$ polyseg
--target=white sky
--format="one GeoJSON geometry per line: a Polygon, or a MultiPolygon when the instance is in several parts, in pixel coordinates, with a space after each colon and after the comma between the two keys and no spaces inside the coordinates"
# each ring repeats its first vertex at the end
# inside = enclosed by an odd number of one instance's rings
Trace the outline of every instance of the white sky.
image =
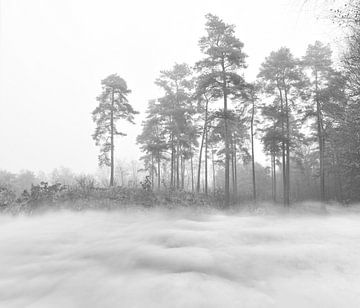
{"type": "MultiPolygon", "coordinates": [[[[169,68],[176,62],[186,62],[191,65],[201,58],[197,42],[204,33],[205,14],[210,12],[219,16],[227,22],[235,24],[238,37],[244,42],[249,67],[246,73],[250,80],[256,76],[259,65],[270,52],[286,45],[298,56],[304,54],[307,45],[318,39],[324,42],[333,42],[338,36],[336,27],[326,17],[330,8],[341,1],[327,0],[222,0],[181,1],[159,0],[146,1],[96,0],[0,0],[0,146],[0,168],[15,172],[24,169],[49,171],[56,167],[65,166],[77,172],[94,172],[97,168],[98,149],[91,137],[94,130],[91,114],[97,103],[95,99],[101,90],[100,81],[111,73],[117,73],[127,81],[129,88],[133,91],[129,98],[134,107],[143,113],[137,119],[137,125],[127,128],[128,136],[117,139],[116,158],[131,160],[140,156],[135,140],[141,129],[140,125],[148,100],[159,95],[159,89],[153,84],[160,70],[169,68]]],[[[338,48],[339,44],[335,42],[334,46],[338,48]]]]}

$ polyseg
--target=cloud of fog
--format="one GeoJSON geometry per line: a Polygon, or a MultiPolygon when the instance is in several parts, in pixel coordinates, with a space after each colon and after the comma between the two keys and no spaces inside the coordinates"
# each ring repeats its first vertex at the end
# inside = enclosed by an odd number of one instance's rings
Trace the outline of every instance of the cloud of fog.
{"type": "Polygon", "coordinates": [[[7,307],[328,307],[360,307],[360,231],[359,214],[299,216],[279,215],[230,215],[218,212],[193,214],[189,211],[128,210],[107,212],[93,211],[81,213],[67,211],[28,217],[0,216],[0,307],[7,307]]]}

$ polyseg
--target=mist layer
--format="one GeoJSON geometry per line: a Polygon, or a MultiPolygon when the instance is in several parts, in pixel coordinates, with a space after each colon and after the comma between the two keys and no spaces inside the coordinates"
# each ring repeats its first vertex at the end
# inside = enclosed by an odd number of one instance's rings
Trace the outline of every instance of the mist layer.
{"type": "Polygon", "coordinates": [[[300,216],[296,217],[271,215],[263,216],[227,215],[220,213],[195,214],[188,211],[127,210],[123,211],[78,213],[67,211],[28,217],[0,217],[0,307],[360,307],[360,232],[359,215],[300,216]]]}

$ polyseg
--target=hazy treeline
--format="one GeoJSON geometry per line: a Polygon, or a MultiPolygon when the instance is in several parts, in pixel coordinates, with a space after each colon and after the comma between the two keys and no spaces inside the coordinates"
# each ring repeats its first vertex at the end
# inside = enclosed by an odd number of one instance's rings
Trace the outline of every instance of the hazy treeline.
{"type": "Polygon", "coordinates": [[[137,139],[144,153],[144,163],[156,188],[160,190],[162,182],[174,188],[209,193],[221,188],[225,195],[229,194],[233,202],[258,198],[283,202],[286,206],[292,201],[312,199],[346,202],[359,200],[359,113],[358,100],[360,51],[358,41],[358,7],[355,1],[352,6],[337,12],[335,18],[352,27],[347,50],[342,60],[342,66],[334,67],[330,46],[317,41],[309,45],[301,58],[296,58],[288,48],[282,47],[272,52],[264,59],[255,82],[251,83],[244,80],[243,70],[246,66],[246,55],[242,52],[243,44],[235,35],[234,26],[227,24],[215,15],[206,15],[205,36],[199,40],[199,46],[205,57],[191,67],[186,64],[176,64],[168,70],[162,71],[155,83],[163,89],[164,96],[149,101],[146,120],[143,124],[143,132],[137,139]],[[271,162],[271,168],[264,168],[255,162],[254,137],[260,141],[271,162]],[[250,183],[252,194],[243,188],[250,183]]]}
{"type": "MultiPolygon", "coordinates": [[[[359,90],[359,66],[360,60],[358,18],[359,4],[355,1],[334,13],[334,20],[348,28],[350,33],[345,53],[341,60],[341,66],[334,66],[330,46],[317,41],[308,45],[302,56],[297,59],[287,47],[281,47],[268,55],[260,67],[256,81],[248,82],[244,77],[247,56],[243,51],[244,44],[236,35],[234,26],[211,14],[206,15],[205,35],[199,39],[199,47],[203,55],[195,64],[177,63],[167,70],[161,71],[155,82],[163,91],[163,96],[149,100],[142,133],[136,139],[143,152],[144,171],[148,174],[148,181],[153,189],[185,190],[198,193],[213,194],[222,194],[225,205],[243,200],[270,200],[283,203],[287,206],[290,202],[310,199],[346,202],[359,200],[360,163],[359,150],[360,145],[358,96],[359,90]],[[272,167],[264,167],[256,163],[255,139],[260,141],[272,167]]],[[[135,112],[127,100],[127,94],[131,92],[122,78],[115,74],[108,77],[102,81],[103,91],[98,98],[99,105],[92,114],[97,127],[93,138],[101,148],[99,164],[110,166],[110,186],[114,185],[114,136],[125,134],[116,130],[116,120],[123,119],[133,123],[135,112]]]]}
{"type": "MultiPolygon", "coordinates": [[[[54,168],[51,172],[34,172],[29,170],[25,170],[15,173],[4,170],[0,170],[0,187],[13,191],[15,194],[20,195],[25,190],[30,191],[32,185],[38,185],[42,182],[46,182],[50,185],[58,183],[67,186],[72,186],[87,183],[92,183],[98,187],[105,187],[109,186],[109,172],[108,168],[99,168],[95,173],[91,174],[77,173],[66,167],[54,168]]],[[[144,175],[141,171],[142,165],[137,161],[123,161],[118,160],[115,167],[114,178],[117,185],[128,187],[138,187],[140,183],[143,179],[144,175]]]]}
{"type": "Polygon", "coordinates": [[[334,12],[334,20],[348,34],[340,65],[334,66],[331,47],[318,41],[311,42],[300,57],[295,57],[288,47],[280,47],[269,54],[263,61],[255,81],[250,82],[244,78],[248,55],[243,52],[244,44],[236,35],[235,26],[212,14],[206,15],[204,34],[199,40],[199,47],[203,57],[193,64],[177,63],[166,70],[161,71],[155,83],[162,91],[162,96],[149,99],[145,120],[142,124],[142,131],[136,140],[143,153],[142,163],[135,161],[128,163],[115,161],[115,136],[125,136],[126,132],[118,131],[116,123],[123,120],[133,123],[138,111],[134,110],[127,97],[131,92],[125,80],[115,73],[101,81],[102,91],[97,98],[98,104],[92,114],[95,127],[93,138],[100,149],[99,159],[100,171],[94,175],[75,175],[66,168],[54,170],[51,174],[34,174],[28,171],[15,175],[5,171],[0,172],[1,187],[8,186],[17,193],[43,181],[72,185],[90,183],[99,187],[112,186],[141,187],[150,192],[179,191],[205,195],[221,201],[224,205],[246,201],[270,201],[282,203],[287,206],[292,202],[305,200],[336,201],[344,203],[360,201],[360,108],[358,103],[360,90],[360,1],[351,1],[343,9],[334,12]],[[256,157],[260,155],[259,142],[270,163],[266,168],[258,163],[256,157]]]}

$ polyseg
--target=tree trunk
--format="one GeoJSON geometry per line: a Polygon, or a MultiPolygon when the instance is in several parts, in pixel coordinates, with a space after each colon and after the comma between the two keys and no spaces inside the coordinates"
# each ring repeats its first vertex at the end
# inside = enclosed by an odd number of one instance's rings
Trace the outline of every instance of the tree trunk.
{"type": "Polygon", "coordinates": [[[225,207],[228,207],[230,204],[230,175],[229,171],[230,167],[229,163],[230,163],[229,142],[228,129],[227,112],[227,98],[225,94],[224,97],[224,103],[225,123],[225,173],[225,207]]]}
{"type": "Polygon", "coordinates": [[[184,189],[184,185],[185,169],[185,160],[183,156],[182,155],[180,161],[181,159],[181,188],[182,190],[184,189]]]}
{"type": "Polygon", "coordinates": [[[322,178],[321,185],[321,199],[324,203],[326,201],[326,197],[325,182],[325,140],[324,131],[322,127],[322,142],[321,161],[321,180],[322,178]]]}
{"type": "Polygon", "coordinates": [[[162,189],[161,188],[161,169],[160,165],[161,167],[160,157],[160,153],[159,153],[157,161],[158,177],[158,190],[162,189]]]}
{"type": "Polygon", "coordinates": [[[273,161],[273,200],[275,204],[277,201],[277,189],[276,185],[277,187],[276,178],[276,157],[274,153],[273,155],[273,159],[272,157],[273,161]]]}
{"type": "MultiPolygon", "coordinates": [[[[205,130],[205,193],[207,196],[208,192],[208,129],[207,124],[205,124],[206,129],[205,130]]],[[[205,123],[208,123],[207,122],[207,107],[206,105],[206,110],[205,123]]],[[[206,104],[207,106],[207,103],[206,104]]]]}
{"type": "Polygon", "coordinates": [[[252,103],[252,107],[251,124],[251,143],[252,161],[252,175],[253,193],[253,201],[256,202],[256,184],[255,171],[255,167],[254,148],[254,133],[253,129],[254,123],[255,107],[255,103],[253,99],[252,103]]]}
{"type": "Polygon", "coordinates": [[[270,156],[270,160],[271,162],[270,166],[271,176],[272,192],[272,199],[274,202],[274,172],[273,159],[273,155],[271,152],[270,156]]]}
{"type": "Polygon", "coordinates": [[[286,84],[284,90],[285,94],[286,114],[286,133],[287,131],[286,138],[286,178],[287,182],[286,191],[286,206],[290,206],[290,132],[289,113],[289,107],[287,95],[286,84]]]}
{"type": "Polygon", "coordinates": [[[211,151],[212,153],[212,167],[213,183],[213,192],[215,196],[216,186],[216,178],[215,169],[214,156],[214,152],[213,147],[211,151]]]}
{"type": "Polygon", "coordinates": [[[279,88],[280,97],[281,107],[281,120],[282,140],[281,144],[282,154],[282,172],[283,178],[282,176],[283,182],[283,203],[285,207],[287,206],[286,199],[287,182],[286,171],[286,166],[285,147],[285,135],[284,116],[284,109],[283,98],[281,88],[279,88]]]}
{"type": "Polygon", "coordinates": [[[171,176],[170,183],[170,187],[173,188],[174,186],[174,160],[175,162],[174,153],[174,136],[172,132],[171,137],[171,169],[170,173],[171,171],[170,178],[171,176]]]}
{"type": "Polygon", "coordinates": [[[233,203],[236,203],[236,195],[235,178],[234,161],[234,144],[233,137],[232,135],[230,140],[231,154],[231,168],[232,186],[232,197],[233,203]]]}
{"type": "Polygon", "coordinates": [[[111,130],[111,164],[110,169],[111,167],[110,174],[110,186],[113,186],[114,184],[114,109],[114,89],[112,89],[111,106],[110,122],[111,130]]]}
{"type": "Polygon", "coordinates": [[[179,189],[180,185],[180,149],[179,140],[177,141],[176,156],[176,186],[177,190],[179,189]]]}
{"type": "Polygon", "coordinates": [[[236,143],[234,140],[234,179],[235,177],[234,188],[235,199],[237,202],[238,198],[238,188],[237,171],[237,156],[236,143]]]}
{"type": "Polygon", "coordinates": [[[337,153],[335,151],[336,164],[335,168],[336,172],[335,172],[338,185],[337,184],[339,191],[337,198],[338,202],[342,203],[344,200],[343,196],[343,192],[342,183],[341,174],[339,170],[339,157],[337,153]]]}
{"type": "Polygon", "coordinates": [[[321,202],[325,202],[325,183],[324,162],[324,137],[322,123],[322,119],[321,108],[319,99],[318,94],[318,74],[316,70],[315,72],[315,85],[316,89],[315,96],[316,104],[317,124],[318,136],[319,152],[320,174],[320,198],[321,202]]]}
{"type": "Polygon", "coordinates": [[[154,157],[152,153],[151,158],[151,187],[153,191],[154,187],[154,167],[155,169],[154,161],[154,157]]]}
{"type": "Polygon", "coordinates": [[[223,81],[222,88],[224,104],[224,119],[225,141],[225,198],[224,203],[225,207],[229,207],[230,203],[230,163],[229,142],[228,122],[228,118],[227,93],[226,74],[224,60],[222,60],[222,73],[223,81]]]}
{"type": "Polygon", "coordinates": [[[205,122],[204,124],[203,132],[202,136],[200,148],[199,153],[198,169],[197,180],[197,185],[196,190],[198,194],[200,192],[201,170],[202,157],[202,153],[204,142],[206,126],[205,122]]]}
{"type": "Polygon", "coordinates": [[[208,144],[207,146],[208,140],[208,127],[207,123],[208,119],[208,99],[204,94],[205,102],[205,116],[202,136],[200,149],[199,156],[198,168],[197,189],[197,193],[199,193],[200,189],[201,173],[202,153],[204,143],[205,141],[205,192],[207,195],[207,184],[208,186],[207,179],[207,154],[208,144]]]}
{"type": "Polygon", "coordinates": [[[191,152],[191,158],[190,156],[191,162],[191,181],[192,189],[192,193],[194,193],[194,179],[193,164],[193,156],[191,152]]]}

